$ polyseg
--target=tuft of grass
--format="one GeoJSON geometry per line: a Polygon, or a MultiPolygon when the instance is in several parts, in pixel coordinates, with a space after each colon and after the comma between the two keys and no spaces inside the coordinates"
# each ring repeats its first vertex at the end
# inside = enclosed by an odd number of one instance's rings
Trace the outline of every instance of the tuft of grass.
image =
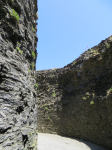
{"type": "Polygon", "coordinates": [[[75,63],[77,62],[73,61],[74,65],[75,65],[75,63]]]}
{"type": "Polygon", "coordinates": [[[21,48],[17,47],[15,48],[22,54],[24,53],[19,49],[21,48]]]}
{"type": "Polygon", "coordinates": [[[94,103],[93,99],[90,103],[92,106],[94,103]]]}
{"type": "Polygon", "coordinates": [[[28,70],[29,74],[31,72],[29,68],[28,70]]]}
{"type": "Polygon", "coordinates": [[[52,95],[54,98],[56,95],[55,90],[54,93],[52,95]]]}
{"type": "Polygon", "coordinates": [[[33,32],[35,32],[35,30],[33,26],[32,27],[33,32]]]}
{"type": "Polygon", "coordinates": [[[17,21],[19,21],[19,16],[15,10],[13,9],[10,10],[10,15],[14,17],[16,20],[17,21]]]}
{"type": "Polygon", "coordinates": [[[105,44],[107,49],[110,48],[110,44],[106,43],[105,44]]]}
{"type": "Polygon", "coordinates": [[[50,120],[50,117],[48,117],[48,120],[50,120]]]}
{"type": "Polygon", "coordinates": [[[57,85],[59,84],[54,84],[57,85]]]}
{"type": "Polygon", "coordinates": [[[83,100],[86,100],[86,97],[83,97],[83,100]]]}
{"type": "Polygon", "coordinates": [[[45,107],[45,110],[48,110],[48,107],[45,107]]]}
{"type": "Polygon", "coordinates": [[[112,91],[112,85],[111,88],[107,91],[107,95],[109,95],[112,91]]]}
{"type": "Polygon", "coordinates": [[[31,62],[30,66],[32,71],[33,69],[34,71],[34,62],[31,62]]]}
{"type": "Polygon", "coordinates": [[[35,60],[35,54],[33,50],[32,52],[32,56],[35,60]]]}
{"type": "Polygon", "coordinates": [[[38,90],[38,84],[36,82],[35,86],[38,90]]]}

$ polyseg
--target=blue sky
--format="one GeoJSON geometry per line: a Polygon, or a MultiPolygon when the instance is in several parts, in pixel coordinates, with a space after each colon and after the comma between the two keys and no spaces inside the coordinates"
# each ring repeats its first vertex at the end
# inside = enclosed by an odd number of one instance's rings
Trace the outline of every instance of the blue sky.
{"type": "Polygon", "coordinates": [[[37,33],[38,39],[37,48],[38,56],[36,62],[36,70],[42,70],[57,68],[62,68],[73,61],[81,55],[82,53],[88,49],[97,45],[103,40],[104,40],[109,37],[112,33],[112,0],[57,0],[38,0],[38,14],[39,18],[37,21],[38,25],[37,26],[37,33]]]}

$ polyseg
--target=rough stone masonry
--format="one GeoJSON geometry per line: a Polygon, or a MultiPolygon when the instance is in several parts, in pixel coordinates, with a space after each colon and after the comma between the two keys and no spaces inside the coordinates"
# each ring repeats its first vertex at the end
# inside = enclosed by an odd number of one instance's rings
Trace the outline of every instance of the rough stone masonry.
{"type": "Polygon", "coordinates": [[[37,93],[38,109],[38,128],[39,132],[57,134],[76,138],[85,140],[94,143],[103,147],[109,150],[112,150],[112,35],[97,45],[86,51],[82,54],[76,60],[64,67],[59,69],[53,69],[37,71],[36,74],[36,79],[38,87],[37,93]]]}
{"type": "Polygon", "coordinates": [[[35,70],[35,66],[37,54],[36,50],[37,44],[38,39],[36,33],[37,29],[36,24],[37,26],[36,20],[38,19],[38,15],[35,13],[38,11],[37,4],[37,0],[0,0],[0,150],[37,150],[37,112],[36,91],[35,70]]]}

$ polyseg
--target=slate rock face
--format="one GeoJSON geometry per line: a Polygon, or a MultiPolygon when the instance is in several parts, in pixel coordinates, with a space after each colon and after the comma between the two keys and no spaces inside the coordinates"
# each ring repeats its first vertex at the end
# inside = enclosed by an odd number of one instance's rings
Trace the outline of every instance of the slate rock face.
{"type": "Polygon", "coordinates": [[[37,55],[36,51],[37,41],[38,41],[36,33],[36,28],[37,22],[36,24],[37,15],[36,17],[37,7],[37,0],[0,0],[0,150],[37,150],[37,113],[36,90],[35,83],[36,85],[35,76],[35,64],[37,55]]]}
{"type": "Polygon", "coordinates": [[[89,141],[105,148],[112,150],[112,36],[111,36],[100,43],[96,46],[86,51],[78,58],[75,61],[60,69],[37,71],[36,74],[36,81],[38,85],[37,95],[38,107],[38,128],[39,132],[58,134],[60,135],[72,137],[89,141]]]}

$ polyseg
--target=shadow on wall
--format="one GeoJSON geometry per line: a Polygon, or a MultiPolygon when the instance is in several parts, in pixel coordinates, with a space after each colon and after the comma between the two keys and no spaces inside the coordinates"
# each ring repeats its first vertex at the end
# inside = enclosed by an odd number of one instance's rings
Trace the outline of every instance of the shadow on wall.
{"type": "Polygon", "coordinates": [[[38,102],[38,128],[39,132],[50,133],[86,140],[99,145],[110,150],[112,149],[112,106],[112,100],[111,102],[112,96],[112,62],[111,64],[112,56],[112,36],[103,41],[98,45],[94,47],[83,53],[80,57],[70,64],[61,69],[52,70],[36,71],[36,78],[38,86],[37,94],[38,96],[37,100],[38,102]]]}

